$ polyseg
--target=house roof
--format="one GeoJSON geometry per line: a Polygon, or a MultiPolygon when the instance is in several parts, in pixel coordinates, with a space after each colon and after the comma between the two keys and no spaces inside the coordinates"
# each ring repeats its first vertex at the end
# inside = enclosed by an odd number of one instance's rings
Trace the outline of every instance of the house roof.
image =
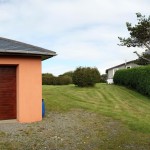
{"type": "Polygon", "coordinates": [[[150,50],[148,50],[143,53],[145,54],[150,54],[150,50]]]}
{"type": "Polygon", "coordinates": [[[129,61],[125,63],[123,63],[121,64],[107,69],[106,72],[107,74],[109,69],[110,70],[116,68],[117,68],[126,64],[133,63],[134,63],[135,60],[131,60],[133,61],[129,61]]]}
{"type": "Polygon", "coordinates": [[[41,56],[42,58],[42,60],[44,60],[54,56],[56,56],[56,52],[49,50],[36,46],[32,45],[17,41],[0,37],[0,55],[11,55],[28,56],[41,56]]]}

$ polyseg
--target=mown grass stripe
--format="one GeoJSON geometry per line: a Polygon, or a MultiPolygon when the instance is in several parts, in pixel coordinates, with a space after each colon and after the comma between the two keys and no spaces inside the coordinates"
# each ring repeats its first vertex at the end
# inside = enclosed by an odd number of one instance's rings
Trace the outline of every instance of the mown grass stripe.
{"type": "Polygon", "coordinates": [[[149,98],[142,95],[136,92],[126,88],[120,86],[112,85],[101,84],[97,84],[96,87],[92,88],[80,88],[73,86],[75,85],[63,86],[43,86],[43,98],[45,99],[46,105],[46,109],[50,111],[52,110],[55,111],[67,111],[74,108],[85,109],[99,113],[104,114],[102,115],[110,116],[116,119],[118,119],[124,122],[129,125],[133,129],[135,125],[135,129],[144,132],[149,132],[150,134],[150,102],[149,98]]]}

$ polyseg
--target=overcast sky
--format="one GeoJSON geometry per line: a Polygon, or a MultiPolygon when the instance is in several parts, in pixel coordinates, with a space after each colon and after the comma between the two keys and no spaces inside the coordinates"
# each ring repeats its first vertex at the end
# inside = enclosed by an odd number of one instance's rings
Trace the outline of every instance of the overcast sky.
{"type": "Polygon", "coordinates": [[[138,58],[133,52],[133,51],[137,50],[140,52],[144,51],[144,49],[131,48],[123,47],[116,45],[119,43],[118,36],[124,37],[128,37],[128,32],[126,28],[126,22],[137,23],[135,12],[140,12],[146,16],[150,15],[150,0],[0,0],[0,36],[20,41],[38,46],[51,50],[55,51],[58,55],[57,56],[42,62],[42,72],[48,72],[57,75],[61,74],[68,71],[74,70],[76,67],[83,66],[97,67],[102,75],[106,69],[125,62],[125,60],[128,61],[138,58]]]}

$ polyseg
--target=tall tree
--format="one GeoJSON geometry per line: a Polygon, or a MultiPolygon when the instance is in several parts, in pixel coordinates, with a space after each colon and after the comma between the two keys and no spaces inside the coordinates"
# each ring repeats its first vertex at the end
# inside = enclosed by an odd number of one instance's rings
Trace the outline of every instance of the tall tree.
{"type": "MultiPolygon", "coordinates": [[[[143,15],[140,13],[136,13],[137,18],[138,22],[139,23],[134,26],[132,26],[132,24],[128,22],[126,24],[127,28],[129,32],[130,36],[127,38],[118,37],[120,41],[120,44],[117,44],[121,46],[134,47],[139,47],[146,48],[149,52],[150,50],[150,17],[149,15],[146,19],[145,15],[143,15]]],[[[138,58],[145,60],[143,61],[147,61],[150,62],[150,59],[146,57],[148,56],[146,55],[139,55],[136,51],[135,53],[140,57],[138,58]]]]}

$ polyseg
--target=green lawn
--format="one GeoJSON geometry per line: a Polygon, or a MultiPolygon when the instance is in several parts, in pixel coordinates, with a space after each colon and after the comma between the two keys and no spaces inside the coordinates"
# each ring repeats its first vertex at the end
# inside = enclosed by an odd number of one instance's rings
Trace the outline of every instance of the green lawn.
{"type": "Polygon", "coordinates": [[[86,110],[102,114],[102,115],[111,117],[115,119],[119,120],[129,127],[131,129],[140,132],[146,133],[150,133],[150,99],[136,92],[120,86],[103,84],[98,84],[93,88],[80,88],[73,86],[75,85],[63,86],[48,86],[44,85],[43,88],[43,97],[45,100],[46,106],[46,110],[51,111],[57,111],[61,112],[64,111],[68,111],[71,109],[86,109],[86,110]]]}
{"type": "Polygon", "coordinates": [[[55,150],[67,150],[65,149],[74,150],[111,150],[109,149],[118,150],[149,150],[150,146],[150,99],[132,90],[127,89],[124,87],[113,85],[102,84],[98,84],[93,88],[78,88],[73,85],[65,86],[43,86],[43,98],[45,99],[46,107],[46,115],[42,121],[28,124],[19,124],[14,123],[10,124],[0,124],[0,150],[25,150],[55,150]]]}

